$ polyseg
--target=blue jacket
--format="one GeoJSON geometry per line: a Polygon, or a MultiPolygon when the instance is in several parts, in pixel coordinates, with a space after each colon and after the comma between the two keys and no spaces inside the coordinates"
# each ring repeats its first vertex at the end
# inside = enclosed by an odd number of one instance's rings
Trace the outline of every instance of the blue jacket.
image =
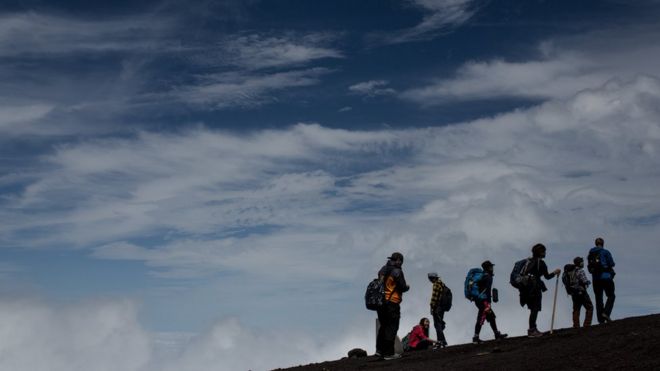
{"type": "Polygon", "coordinates": [[[602,247],[593,247],[589,253],[595,252],[600,254],[600,258],[601,264],[603,269],[601,275],[592,275],[594,280],[611,280],[614,276],[611,268],[615,267],[615,263],[610,252],[602,247]]]}

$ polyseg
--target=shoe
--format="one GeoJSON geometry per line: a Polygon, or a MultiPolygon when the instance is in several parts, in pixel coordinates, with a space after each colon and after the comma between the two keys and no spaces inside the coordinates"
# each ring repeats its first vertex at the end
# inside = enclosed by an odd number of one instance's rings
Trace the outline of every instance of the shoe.
{"type": "Polygon", "coordinates": [[[472,342],[475,344],[479,344],[483,342],[478,336],[474,336],[472,339],[472,342]]]}
{"type": "Polygon", "coordinates": [[[387,361],[392,360],[400,359],[402,357],[401,354],[398,354],[396,353],[388,356],[384,356],[383,359],[387,361]]]}
{"type": "Polygon", "coordinates": [[[380,352],[381,351],[377,351],[374,353],[374,357],[375,356],[380,358],[382,356],[380,352]]]}
{"type": "Polygon", "coordinates": [[[532,338],[539,337],[543,336],[543,333],[540,332],[536,329],[529,329],[528,332],[528,337],[532,338]]]}
{"type": "Polygon", "coordinates": [[[495,334],[495,338],[498,339],[503,339],[509,336],[507,335],[509,334],[504,334],[499,332],[495,334]]]}
{"type": "Polygon", "coordinates": [[[442,348],[445,348],[449,345],[445,342],[443,342],[441,345],[442,348]]]}
{"type": "Polygon", "coordinates": [[[606,314],[602,314],[602,318],[604,323],[608,323],[612,322],[611,318],[607,315],[606,314]]]}

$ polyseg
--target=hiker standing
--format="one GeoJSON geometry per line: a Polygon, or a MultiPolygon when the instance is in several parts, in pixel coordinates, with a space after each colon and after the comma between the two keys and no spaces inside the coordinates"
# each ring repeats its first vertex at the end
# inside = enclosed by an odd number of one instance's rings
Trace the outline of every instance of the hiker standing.
{"type": "Polygon", "coordinates": [[[412,330],[409,335],[409,350],[421,350],[428,349],[432,345],[436,344],[437,342],[429,338],[429,332],[430,322],[428,318],[422,318],[418,325],[414,326],[412,330]]]}
{"type": "Polygon", "coordinates": [[[613,279],[615,275],[613,268],[615,263],[610,252],[604,248],[604,241],[601,237],[595,239],[595,246],[589,251],[588,260],[588,271],[592,274],[593,288],[595,296],[597,319],[599,323],[610,322],[611,320],[610,316],[612,311],[615,299],[615,287],[613,279]],[[604,307],[603,305],[603,292],[608,297],[604,307]]]}
{"type": "Polygon", "coordinates": [[[520,300],[522,305],[526,305],[530,311],[528,337],[535,337],[542,336],[542,333],[538,331],[537,326],[538,313],[542,310],[542,293],[548,290],[541,278],[542,277],[548,281],[562,272],[559,268],[555,269],[552,273],[549,273],[547,266],[543,259],[546,257],[546,247],[542,244],[538,243],[532,247],[532,256],[527,267],[526,266],[525,273],[529,277],[527,285],[520,292],[521,297],[520,300]]]}
{"type": "Polygon", "coordinates": [[[451,292],[442,281],[436,272],[428,273],[428,278],[432,285],[432,292],[430,302],[430,312],[432,316],[435,330],[437,335],[438,345],[443,348],[447,346],[447,342],[444,333],[445,326],[444,315],[448,309],[447,304],[451,305],[451,292]]]}
{"type": "Polygon", "coordinates": [[[381,268],[378,274],[379,278],[384,281],[385,295],[385,303],[377,310],[380,327],[377,335],[376,348],[376,354],[382,356],[385,360],[395,359],[401,357],[394,350],[394,343],[398,332],[400,317],[400,305],[403,293],[409,290],[401,267],[404,259],[401,253],[395,252],[388,258],[388,262],[381,268]]]}
{"type": "Polygon", "coordinates": [[[572,315],[574,328],[580,328],[580,313],[581,307],[585,307],[585,317],[583,326],[586,327],[591,325],[593,310],[593,305],[587,291],[587,287],[592,283],[587,278],[583,268],[584,266],[584,261],[582,257],[577,257],[573,260],[573,264],[566,264],[562,278],[568,292],[572,299],[573,305],[573,310],[572,315]]]}
{"type": "Polygon", "coordinates": [[[478,343],[482,342],[479,337],[481,329],[485,321],[488,321],[494,333],[496,339],[502,339],[507,337],[508,335],[500,332],[497,327],[496,320],[496,316],[491,306],[492,296],[492,285],[494,273],[494,264],[487,260],[481,264],[483,271],[483,276],[474,282],[478,290],[478,294],[476,298],[473,298],[478,311],[475,327],[475,331],[473,339],[473,343],[478,343]]]}

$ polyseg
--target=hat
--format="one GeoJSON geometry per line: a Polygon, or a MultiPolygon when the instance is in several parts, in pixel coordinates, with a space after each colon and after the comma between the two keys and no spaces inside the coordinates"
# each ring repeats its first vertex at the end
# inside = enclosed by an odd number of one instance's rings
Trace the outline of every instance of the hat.
{"type": "Polygon", "coordinates": [[[438,273],[436,272],[432,272],[428,273],[428,278],[430,279],[435,278],[439,278],[438,273]]]}
{"type": "Polygon", "coordinates": [[[483,269],[486,269],[486,267],[493,267],[494,265],[493,263],[488,260],[484,261],[481,265],[483,269]]]}
{"type": "Polygon", "coordinates": [[[404,259],[402,254],[398,252],[394,252],[389,258],[388,256],[388,260],[398,260],[403,261],[404,259]]]}

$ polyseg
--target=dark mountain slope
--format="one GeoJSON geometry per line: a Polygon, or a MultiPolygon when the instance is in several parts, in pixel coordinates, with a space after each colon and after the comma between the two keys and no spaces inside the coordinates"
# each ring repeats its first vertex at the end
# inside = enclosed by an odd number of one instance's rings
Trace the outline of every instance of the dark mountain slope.
{"type": "Polygon", "coordinates": [[[518,337],[497,341],[490,341],[477,345],[471,344],[457,345],[443,349],[406,353],[403,358],[391,361],[377,360],[374,356],[358,359],[345,359],[285,369],[299,371],[378,370],[397,370],[401,371],[434,370],[589,370],[660,370],[660,314],[646,316],[621,319],[605,325],[598,325],[583,329],[563,329],[539,338],[518,337]]]}

